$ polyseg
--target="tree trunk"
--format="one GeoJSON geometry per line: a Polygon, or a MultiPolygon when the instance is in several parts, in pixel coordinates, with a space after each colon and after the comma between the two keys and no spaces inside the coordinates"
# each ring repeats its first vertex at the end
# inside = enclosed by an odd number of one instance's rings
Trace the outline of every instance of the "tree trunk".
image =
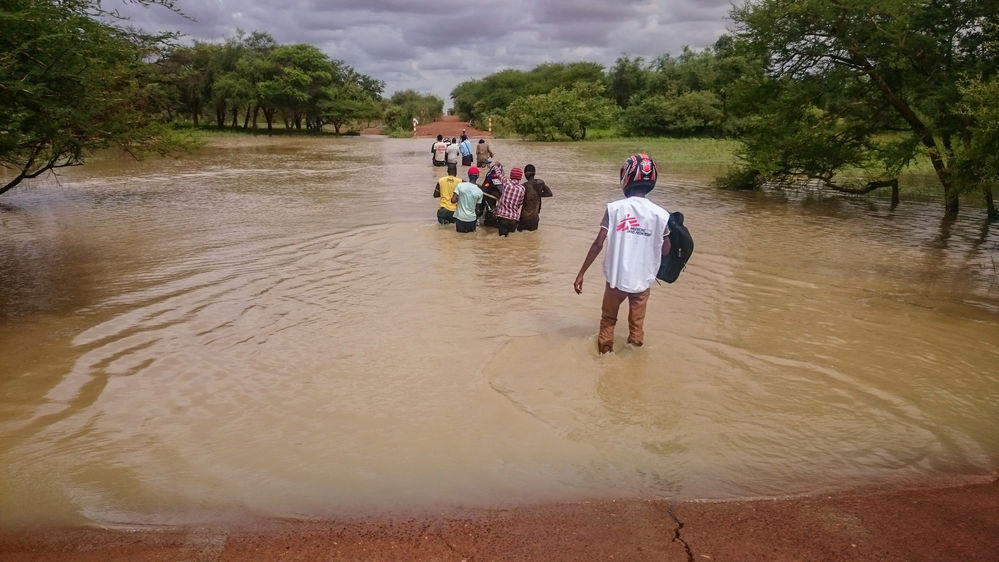
{"type": "Polygon", "coordinates": [[[264,115],[267,125],[267,130],[272,132],[273,126],[273,117],[275,112],[275,108],[264,108],[263,111],[264,115]]]}
{"type": "Polygon", "coordinates": [[[883,94],[888,102],[911,127],[926,149],[937,176],[944,190],[945,210],[945,216],[952,217],[956,216],[959,210],[958,191],[955,185],[944,155],[933,134],[917,114],[894,89],[869,60],[857,51],[850,49],[851,57],[856,64],[861,67],[883,94]]]}
{"type": "Polygon", "coordinates": [[[939,169],[937,175],[944,187],[945,215],[951,217],[956,217],[959,212],[959,195],[957,187],[947,173],[943,173],[939,169]]]}
{"type": "Polygon", "coordinates": [[[996,207],[993,195],[992,188],[990,184],[983,185],[983,195],[984,193],[987,209],[987,214],[988,220],[993,221],[999,218],[999,211],[996,207]]]}

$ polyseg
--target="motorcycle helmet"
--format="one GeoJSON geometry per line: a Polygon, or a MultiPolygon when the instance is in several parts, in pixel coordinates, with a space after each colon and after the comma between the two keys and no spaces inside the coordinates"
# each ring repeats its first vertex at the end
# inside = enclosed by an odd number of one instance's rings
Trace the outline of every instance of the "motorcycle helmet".
{"type": "Polygon", "coordinates": [[[645,193],[649,192],[654,188],[657,178],[657,168],[655,162],[646,154],[640,153],[629,156],[624,162],[620,171],[620,181],[623,192],[627,196],[632,189],[644,189],[645,193]]]}

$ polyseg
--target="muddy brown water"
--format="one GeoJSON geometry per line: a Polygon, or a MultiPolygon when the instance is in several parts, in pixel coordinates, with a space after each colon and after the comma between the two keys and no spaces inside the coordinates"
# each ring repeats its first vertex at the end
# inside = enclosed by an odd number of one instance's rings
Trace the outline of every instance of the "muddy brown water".
{"type": "Polygon", "coordinates": [[[713,190],[697,169],[667,167],[652,199],[685,213],[697,245],[691,264],[675,285],[653,288],[644,349],[626,349],[620,325],[618,352],[597,357],[594,344],[603,279],[599,261],[590,270],[581,296],[570,287],[608,201],[616,198],[616,163],[583,158],[574,145],[492,141],[499,158],[509,165],[533,162],[556,194],[543,205],[541,230],[500,239],[492,228],[462,237],[434,222],[434,170],[426,141],[365,137],[348,139],[218,139],[192,158],[138,162],[110,158],[35,181],[4,196],[0,208],[0,523],[172,524],[245,516],[318,517],[630,496],[723,499],[815,492],[872,483],[895,485],[943,475],[987,475],[999,466],[999,275],[996,270],[998,236],[973,211],[943,226],[940,204],[908,203],[892,211],[882,200],[829,197],[814,193],[735,193],[713,190]]]}

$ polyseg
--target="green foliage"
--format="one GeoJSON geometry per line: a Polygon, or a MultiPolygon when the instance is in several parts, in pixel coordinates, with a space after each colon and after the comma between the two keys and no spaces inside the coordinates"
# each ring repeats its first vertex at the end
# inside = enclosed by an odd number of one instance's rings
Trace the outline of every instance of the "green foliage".
{"type": "Polygon", "coordinates": [[[967,80],[960,84],[962,102],[958,107],[958,111],[969,120],[972,134],[966,151],[961,154],[956,165],[959,175],[968,183],[994,184],[999,181],[999,102],[999,77],[993,75],[989,80],[985,81],[979,79],[967,80]]]}
{"type": "Polygon", "coordinates": [[[746,165],[763,173],[763,177],[800,176],[820,179],[835,188],[834,176],[849,168],[859,168],[876,180],[895,176],[924,150],[942,186],[947,214],[958,212],[958,196],[970,180],[985,173],[980,156],[996,146],[977,121],[988,116],[972,95],[996,76],[998,32],[994,2],[962,0],[907,1],[827,0],[756,0],[732,11],[738,29],[736,45],[750,58],[769,61],[769,72],[758,79],[736,81],[735,104],[752,121],[743,152],[746,165]],[[890,142],[884,142],[884,131],[898,131],[890,142]]]}
{"type": "Polygon", "coordinates": [[[678,94],[673,93],[651,96],[626,109],[622,117],[623,127],[626,134],[638,136],[697,136],[719,132],[724,116],[721,99],[710,91],[697,90],[678,94]]]}
{"type": "Polygon", "coordinates": [[[478,123],[498,114],[502,114],[515,99],[524,96],[545,94],[557,87],[568,88],[579,82],[604,82],[603,67],[595,63],[587,62],[575,63],[551,63],[540,65],[529,71],[522,71],[509,69],[498,72],[479,80],[466,81],[458,85],[451,93],[455,114],[465,120],[471,120],[478,123]]]}
{"type": "Polygon", "coordinates": [[[622,56],[617,59],[614,66],[607,73],[605,79],[609,96],[617,103],[619,107],[626,108],[632,99],[648,89],[655,79],[655,74],[645,65],[643,57],[636,57],[622,56]]]}
{"type": "Polygon", "coordinates": [[[318,132],[324,123],[331,123],[338,135],[344,125],[369,121],[380,117],[383,82],[357,72],[343,61],[331,59],[311,44],[279,45],[270,35],[260,32],[249,34],[240,31],[222,44],[195,42],[193,47],[174,46],[154,66],[160,70],[158,77],[167,119],[173,119],[175,114],[188,115],[196,127],[206,106],[214,110],[217,127],[224,127],[228,119],[233,127],[239,126],[239,113],[243,112],[242,128],[257,127],[257,115],[263,115],[269,131],[273,131],[276,119],[281,118],[286,129],[300,130],[304,126],[318,132]]]}
{"type": "Polygon", "coordinates": [[[505,114],[517,134],[539,140],[553,140],[562,134],[572,140],[583,140],[586,136],[587,128],[606,126],[616,118],[617,109],[613,102],[601,95],[604,88],[599,82],[577,82],[572,89],[557,87],[545,94],[531,95],[518,98],[511,103],[505,114]]]}
{"type": "Polygon", "coordinates": [[[333,125],[336,134],[340,134],[342,126],[350,122],[367,121],[378,119],[382,116],[383,111],[381,103],[375,99],[357,82],[350,82],[341,86],[331,86],[326,89],[319,104],[319,111],[323,120],[333,125]]]}
{"type": "MultiPolygon", "coordinates": [[[[161,50],[169,36],[148,36],[114,24],[112,14],[102,11],[100,3],[92,0],[7,0],[0,12],[0,105],[3,109],[3,122],[0,126],[0,166],[13,171],[13,177],[0,187],[0,193],[8,191],[25,179],[35,177],[54,168],[81,164],[86,156],[100,149],[117,146],[137,156],[149,151],[168,153],[191,145],[190,141],[176,134],[158,120],[157,88],[149,86],[150,72],[144,60],[161,50]]],[[[144,4],[161,4],[170,9],[171,3],[136,0],[144,4]]]]}
{"type": "Polygon", "coordinates": [[[411,123],[414,118],[423,123],[431,122],[443,116],[443,100],[436,96],[421,94],[413,90],[405,90],[394,93],[389,100],[389,106],[385,113],[384,119],[387,126],[409,132],[412,127],[411,123]]]}
{"type": "Polygon", "coordinates": [[[545,97],[522,102],[523,97],[549,95],[559,87],[561,91],[572,90],[577,84],[599,82],[604,86],[598,95],[610,100],[625,111],[619,113],[620,120],[610,124],[610,129],[636,135],[716,135],[737,133],[742,126],[740,118],[728,109],[728,89],[732,83],[752,74],[762,73],[762,65],[733,47],[734,40],[726,36],[718,40],[714,48],[696,52],[686,47],[679,58],[664,55],[647,64],[643,58],[622,55],[607,72],[594,63],[545,64],[528,71],[504,70],[481,79],[461,83],[451,92],[455,113],[465,119],[474,119],[481,127],[489,117],[498,118],[512,108],[519,124],[515,127],[520,133],[537,138],[557,138],[565,134],[557,124],[545,122],[545,97]]]}

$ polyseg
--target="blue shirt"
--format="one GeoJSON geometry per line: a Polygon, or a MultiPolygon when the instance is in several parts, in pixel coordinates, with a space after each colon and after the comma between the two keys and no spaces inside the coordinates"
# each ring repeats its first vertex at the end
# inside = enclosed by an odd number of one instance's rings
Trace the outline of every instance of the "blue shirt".
{"type": "Polygon", "coordinates": [[[454,193],[458,197],[457,206],[454,216],[455,219],[464,222],[471,222],[477,219],[475,209],[477,204],[481,202],[483,198],[483,192],[476,184],[468,182],[462,182],[455,188],[454,193]]]}

